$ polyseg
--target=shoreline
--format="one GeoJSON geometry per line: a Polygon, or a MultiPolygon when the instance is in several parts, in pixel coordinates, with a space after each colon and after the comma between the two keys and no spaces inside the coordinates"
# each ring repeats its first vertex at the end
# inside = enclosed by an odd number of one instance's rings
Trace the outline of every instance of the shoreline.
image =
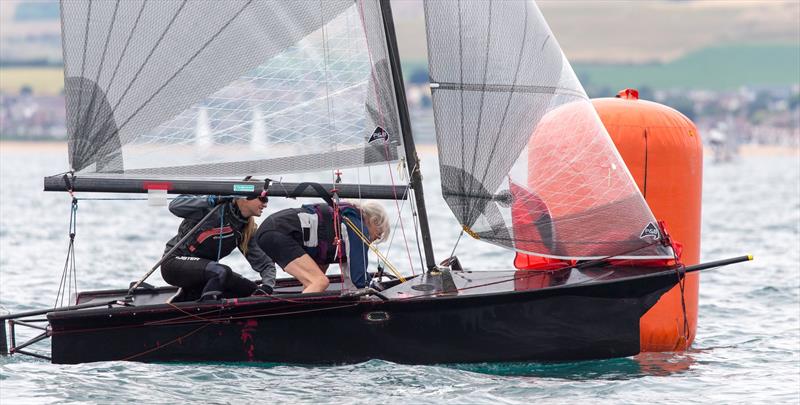
{"type": "MultiPolygon", "coordinates": [[[[28,152],[36,151],[51,152],[62,151],[66,153],[67,145],[67,141],[38,141],[0,140],[0,152],[5,153],[28,152]]],[[[738,155],[744,157],[766,156],[779,157],[800,157],[800,147],[773,145],[744,144],[739,147],[738,155]]],[[[435,144],[417,144],[418,151],[423,154],[437,154],[437,148],[435,144]]],[[[704,156],[709,158],[713,157],[713,153],[710,148],[704,147],[704,156]]]]}

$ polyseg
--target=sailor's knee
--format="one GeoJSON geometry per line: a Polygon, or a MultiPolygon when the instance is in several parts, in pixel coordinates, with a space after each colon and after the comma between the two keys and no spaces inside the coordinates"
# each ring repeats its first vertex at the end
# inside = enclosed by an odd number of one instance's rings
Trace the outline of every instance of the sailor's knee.
{"type": "Polygon", "coordinates": [[[324,274],[320,273],[314,275],[313,283],[318,286],[323,290],[327,288],[329,286],[330,282],[328,278],[324,275],[324,274]]]}
{"type": "Polygon", "coordinates": [[[214,273],[215,277],[219,279],[223,284],[226,280],[231,278],[232,270],[229,266],[219,263],[213,262],[215,263],[209,263],[207,270],[214,273]]]}

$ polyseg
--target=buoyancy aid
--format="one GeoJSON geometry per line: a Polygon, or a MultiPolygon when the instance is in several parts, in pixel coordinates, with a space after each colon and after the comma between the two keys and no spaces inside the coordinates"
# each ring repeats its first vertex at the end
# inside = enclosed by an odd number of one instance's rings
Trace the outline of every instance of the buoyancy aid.
{"type": "MultiPolygon", "coordinates": [[[[224,207],[216,214],[206,220],[196,232],[195,236],[189,239],[184,246],[180,246],[173,254],[173,256],[193,256],[215,261],[230,254],[242,242],[244,229],[247,224],[247,219],[243,218],[235,204],[226,203],[224,207]]],[[[167,243],[165,252],[169,251],[175,244],[180,239],[195,226],[198,222],[212,207],[203,199],[180,198],[173,201],[170,205],[170,209],[173,214],[184,218],[179,227],[178,234],[167,243]]]]}
{"type": "MultiPolygon", "coordinates": [[[[335,243],[337,234],[334,228],[334,221],[333,208],[327,204],[321,203],[319,204],[309,204],[301,206],[297,213],[302,228],[304,248],[305,247],[317,264],[324,265],[338,261],[335,243]]],[[[345,204],[340,205],[342,208],[345,204]]]]}

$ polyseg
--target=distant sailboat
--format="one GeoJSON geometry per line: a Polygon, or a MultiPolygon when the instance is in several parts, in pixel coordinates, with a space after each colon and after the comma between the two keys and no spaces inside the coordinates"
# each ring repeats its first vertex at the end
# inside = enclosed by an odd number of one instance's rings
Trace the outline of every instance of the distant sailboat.
{"type": "Polygon", "coordinates": [[[195,132],[195,141],[194,143],[197,149],[201,151],[206,151],[212,146],[213,142],[211,127],[209,121],[208,112],[205,107],[200,107],[197,117],[195,132]]]}
{"type": "Polygon", "coordinates": [[[250,134],[250,149],[256,152],[264,151],[267,147],[268,143],[266,129],[263,117],[260,108],[257,106],[253,108],[252,115],[252,120],[250,134]]]}
{"type": "Polygon", "coordinates": [[[424,273],[409,276],[409,268],[392,277],[377,275],[371,289],[351,290],[341,276],[332,276],[328,292],[302,295],[296,279],[279,280],[272,296],[241,297],[210,302],[171,302],[176,288],[143,285],[144,277],[127,289],[79,293],[75,306],[13,315],[17,318],[47,313],[47,331],[36,339],[51,338],[53,363],[75,363],[106,360],[165,361],[257,361],[303,363],[348,363],[376,358],[413,364],[594,359],[635,355],[640,349],[639,319],[666,292],[682,280],[685,273],[726,264],[743,258],[685,268],[676,262],[671,243],[662,232],[535,3],[425,1],[430,74],[443,197],[467,235],[503,248],[566,261],[564,266],[541,272],[467,271],[454,256],[436,264],[418,162],[411,128],[389,0],[263,1],[62,1],[63,41],[70,143],[70,172],[44,179],[46,191],[143,193],[155,187],[172,193],[250,196],[320,197],[336,206],[336,198],[412,199],[424,273]],[[322,184],[270,183],[266,176],[364,166],[398,167],[408,169],[408,184],[322,184]],[[207,106],[228,154],[180,154],[188,124],[197,115],[196,146],[209,145],[206,111],[207,106]],[[536,130],[548,113],[568,104],[578,107],[572,120],[556,123],[559,130],[542,136],[536,130]],[[261,145],[256,134],[260,115],[268,116],[272,136],[292,148],[268,148],[256,155],[248,151],[261,145]],[[245,113],[254,102],[261,112],[245,113]],[[242,135],[252,119],[251,136],[242,135]],[[104,55],[86,49],[108,49],[104,55]]]}

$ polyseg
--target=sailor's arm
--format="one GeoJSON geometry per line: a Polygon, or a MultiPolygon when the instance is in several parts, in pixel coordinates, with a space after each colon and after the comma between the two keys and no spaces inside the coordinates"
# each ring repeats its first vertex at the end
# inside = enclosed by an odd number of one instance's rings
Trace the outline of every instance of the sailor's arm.
{"type": "Polygon", "coordinates": [[[253,269],[260,274],[263,285],[271,289],[275,287],[276,273],[276,268],[274,262],[258,245],[256,237],[252,237],[248,243],[248,248],[245,257],[253,269]]]}
{"type": "MultiPolygon", "coordinates": [[[[358,236],[352,228],[348,224],[347,228],[348,246],[346,246],[348,255],[347,256],[351,279],[354,285],[358,288],[364,288],[367,284],[367,269],[368,265],[367,248],[364,241],[358,236]]],[[[358,218],[349,217],[353,223],[360,229],[362,234],[368,239],[369,235],[368,231],[358,218]]]]}
{"type": "Polygon", "coordinates": [[[216,206],[222,204],[232,201],[231,197],[220,197],[212,195],[206,196],[180,195],[171,201],[169,205],[170,212],[178,217],[199,220],[203,218],[208,212],[216,206]]]}

